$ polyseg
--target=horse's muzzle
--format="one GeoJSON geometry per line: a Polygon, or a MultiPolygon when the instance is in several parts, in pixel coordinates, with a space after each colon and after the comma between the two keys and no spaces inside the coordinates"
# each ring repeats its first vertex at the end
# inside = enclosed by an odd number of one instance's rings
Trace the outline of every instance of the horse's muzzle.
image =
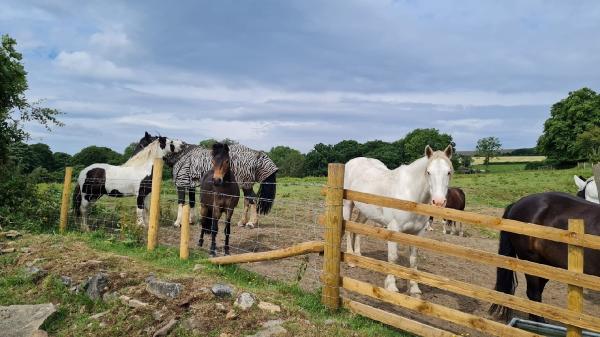
{"type": "Polygon", "coordinates": [[[213,178],[213,183],[215,186],[219,186],[223,185],[223,179],[221,178],[213,178]]]}

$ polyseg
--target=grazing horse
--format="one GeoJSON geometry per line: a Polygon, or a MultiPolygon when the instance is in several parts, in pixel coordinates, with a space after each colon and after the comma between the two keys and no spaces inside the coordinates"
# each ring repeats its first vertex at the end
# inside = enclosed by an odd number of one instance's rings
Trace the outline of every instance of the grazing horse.
{"type": "Polygon", "coordinates": [[[146,196],[151,193],[151,179],[154,159],[163,157],[171,153],[180,152],[184,145],[182,141],[169,139],[165,137],[159,137],[134,155],[126,162],[119,166],[107,164],[93,164],[83,169],[78,176],[76,189],[73,195],[73,202],[76,216],[82,216],[82,226],[84,230],[88,231],[87,218],[88,207],[98,200],[101,196],[106,195],[113,197],[137,196],[137,225],[147,226],[147,213],[144,205],[146,196]]]}
{"type": "MultiPolygon", "coordinates": [[[[527,196],[506,208],[504,213],[503,218],[516,220],[566,230],[568,226],[568,219],[583,219],[585,223],[585,234],[600,235],[600,205],[595,204],[565,193],[553,192],[547,192],[527,196]]],[[[540,239],[510,232],[500,231],[499,254],[566,269],[568,260],[567,245],[553,241],[540,239]]],[[[514,295],[517,283],[514,271],[502,268],[497,268],[497,276],[495,290],[509,294],[514,295]]],[[[543,289],[548,280],[541,277],[525,274],[527,285],[527,295],[530,300],[541,302],[543,289]]],[[[592,275],[600,276],[600,251],[584,248],[584,273],[592,275]]],[[[490,307],[490,313],[506,319],[510,318],[511,310],[508,308],[495,304],[490,307]]],[[[545,321],[540,317],[530,313],[529,318],[535,321],[545,321]]]]}
{"type": "Polygon", "coordinates": [[[203,177],[201,183],[200,211],[202,228],[200,233],[199,246],[203,246],[204,240],[204,234],[210,232],[211,236],[210,256],[216,256],[216,243],[215,241],[218,230],[218,223],[223,213],[226,213],[225,226],[225,240],[224,251],[225,255],[229,255],[229,238],[231,230],[230,225],[234,210],[238,203],[239,199],[239,186],[235,181],[230,166],[231,160],[229,154],[229,148],[227,144],[215,143],[212,148],[212,169],[207,172],[203,177]]]}
{"type": "MultiPolygon", "coordinates": [[[[445,207],[458,210],[464,210],[466,198],[463,190],[459,188],[449,187],[446,197],[447,201],[445,207]]],[[[443,233],[447,235],[447,227],[449,227],[451,236],[456,233],[460,236],[464,236],[464,232],[463,230],[464,224],[452,220],[448,220],[444,219],[443,226],[443,233]]],[[[431,231],[433,230],[432,225],[434,218],[432,215],[429,219],[427,226],[427,230],[431,231]]]]}
{"type": "Polygon", "coordinates": [[[597,187],[593,176],[586,180],[584,177],[574,175],[574,181],[578,188],[577,196],[589,201],[596,203],[600,203],[597,187]]]}
{"type": "MultiPolygon", "coordinates": [[[[350,160],[345,166],[344,188],[347,189],[417,202],[431,204],[442,207],[446,204],[446,196],[448,187],[453,171],[453,167],[450,160],[453,148],[449,145],[444,151],[433,151],[428,145],[425,149],[425,156],[407,165],[403,165],[393,170],[389,170],[383,163],[375,159],[361,157],[350,160]]],[[[343,201],[343,218],[349,221],[354,207],[358,210],[357,222],[364,223],[368,220],[372,220],[384,226],[389,230],[411,234],[422,235],[426,226],[428,217],[409,212],[386,208],[348,200],[343,201]]],[[[360,248],[360,236],[353,233],[347,233],[347,252],[361,255],[360,248]]],[[[397,262],[398,256],[397,249],[397,243],[388,242],[388,262],[397,262]]],[[[385,282],[385,289],[398,292],[394,275],[387,275],[385,282]]],[[[411,268],[417,269],[417,248],[411,246],[409,260],[411,268]]],[[[410,295],[419,297],[421,293],[417,283],[410,280],[408,290],[410,295]]]]}

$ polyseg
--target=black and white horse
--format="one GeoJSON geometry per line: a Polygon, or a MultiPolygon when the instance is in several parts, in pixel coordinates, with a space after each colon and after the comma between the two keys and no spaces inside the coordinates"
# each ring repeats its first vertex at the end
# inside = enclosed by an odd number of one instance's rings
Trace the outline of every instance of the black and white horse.
{"type": "Polygon", "coordinates": [[[584,177],[575,175],[574,180],[578,188],[577,196],[583,198],[588,201],[596,203],[600,203],[597,187],[593,176],[586,180],[584,177]]]}
{"type": "Polygon", "coordinates": [[[181,151],[185,144],[179,140],[172,140],[165,137],[158,137],[133,156],[126,162],[119,166],[101,163],[93,164],[83,169],[79,174],[73,200],[76,216],[82,216],[82,228],[88,231],[87,216],[88,208],[102,196],[107,195],[113,197],[137,196],[137,225],[147,226],[147,213],[144,206],[146,197],[151,193],[151,179],[154,159],[161,158],[169,154],[181,151]]]}

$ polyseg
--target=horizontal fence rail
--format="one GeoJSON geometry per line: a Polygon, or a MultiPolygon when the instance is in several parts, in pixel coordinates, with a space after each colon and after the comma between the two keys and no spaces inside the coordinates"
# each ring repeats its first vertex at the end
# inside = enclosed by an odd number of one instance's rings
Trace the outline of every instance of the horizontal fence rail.
{"type": "Polygon", "coordinates": [[[383,288],[372,285],[368,283],[347,277],[342,277],[342,287],[346,290],[370,297],[395,305],[425,314],[426,315],[448,321],[480,331],[502,337],[506,336],[523,337],[531,337],[539,335],[528,332],[500,323],[433,303],[423,300],[411,297],[407,295],[389,291],[383,288]]]}
{"type": "Polygon", "coordinates": [[[550,266],[510,257],[503,256],[481,250],[448,243],[404,233],[392,231],[386,229],[349,221],[344,221],[346,231],[412,246],[446,255],[467,259],[485,264],[512,270],[549,279],[558,281],[563,283],[576,285],[585,288],[596,290],[600,290],[600,277],[575,272],[550,266]]]}
{"type": "Polygon", "coordinates": [[[536,224],[528,223],[486,215],[440,207],[366,193],[349,190],[344,190],[344,199],[370,204],[383,207],[396,209],[429,216],[440,217],[446,219],[475,225],[529,236],[588,248],[600,250],[600,237],[595,235],[575,233],[575,232],[542,226],[536,224]]]}
{"type": "Polygon", "coordinates": [[[257,252],[247,253],[211,258],[209,260],[212,264],[220,265],[266,261],[276,260],[311,253],[322,253],[324,250],[324,243],[321,241],[309,241],[311,242],[306,242],[280,249],[263,252],[257,252]]]}
{"type": "Polygon", "coordinates": [[[359,267],[385,274],[391,274],[400,278],[411,280],[454,293],[481,300],[502,305],[514,309],[524,311],[558,321],[565,324],[570,324],[591,330],[600,331],[600,318],[585,314],[526,299],[478,286],[441,276],[382,261],[375,259],[346,253],[342,253],[342,260],[347,263],[352,263],[359,267]]]}

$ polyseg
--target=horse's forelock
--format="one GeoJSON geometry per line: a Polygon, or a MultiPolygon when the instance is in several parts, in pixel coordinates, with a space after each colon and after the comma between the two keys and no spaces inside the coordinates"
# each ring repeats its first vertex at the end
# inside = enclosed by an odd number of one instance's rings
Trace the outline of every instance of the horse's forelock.
{"type": "Polygon", "coordinates": [[[448,157],[444,151],[443,151],[437,150],[439,151],[434,151],[432,155],[429,158],[428,165],[432,162],[437,159],[440,159],[446,162],[451,170],[453,171],[454,170],[452,162],[448,157]]]}

